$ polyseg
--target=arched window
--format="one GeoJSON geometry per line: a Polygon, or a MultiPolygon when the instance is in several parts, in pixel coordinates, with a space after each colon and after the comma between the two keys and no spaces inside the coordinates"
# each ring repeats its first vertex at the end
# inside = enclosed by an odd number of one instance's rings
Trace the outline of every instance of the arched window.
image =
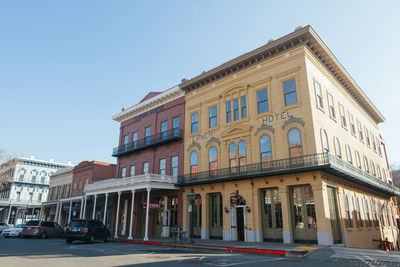
{"type": "Polygon", "coordinates": [[[232,142],[229,146],[229,161],[230,167],[236,167],[238,165],[237,156],[236,148],[236,144],[232,142]]]}
{"type": "Polygon", "coordinates": [[[386,181],[386,173],[384,168],[382,168],[382,177],[383,181],[387,182],[386,181]]]}
{"type": "Polygon", "coordinates": [[[347,161],[352,164],[353,164],[351,153],[351,151],[349,145],[346,145],[346,149],[347,161]]]}
{"type": "Polygon", "coordinates": [[[263,135],[260,139],[260,154],[261,162],[268,162],[272,160],[272,156],[271,143],[270,137],[267,135],[263,135]]]}
{"type": "Polygon", "coordinates": [[[361,163],[360,156],[358,151],[355,152],[356,157],[356,161],[357,167],[361,169],[362,168],[361,163]]]}
{"type": "Polygon", "coordinates": [[[336,137],[334,139],[335,145],[336,155],[340,158],[342,158],[341,150],[340,145],[339,139],[336,137]]]}
{"type": "Polygon", "coordinates": [[[376,165],[377,177],[381,179],[382,178],[381,171],[379,165],[376,165]]]}
{"type": "Polygon", "coordinates": [[[300,157],[303,155],[302,148],[301,137],[300,130],[296,128],[293,128],[289,130],[288,134],[289,154],[290,158],[300,157]]]}
{"type": "Polygon", "coordinates": [[[366,156],[364,156],[364,167],[366,172],[369,172],[369,167],[368,160],[366,156]]]}
{"type": "Polygon", "coordinates": [[[372,175],[376,176],[375,167],[375,166],[372,160],[370,161],[371,165],[371,171],[372,175]]]}
{"type": "Polygon", "coordinates": [[[323,153],[325,153],[329,152],[329,147],[327,134],[325,130],[323,129],[322,128],[321,134],[323,153]]]}
{"type": "Polygon", "coordinates": [[[247,157],[246,146],[246,142],[244,141],[240,141],[239,144],[239,162],[240,166],[243,166],[247,164],[247,157]]]}
{"type": "Polygon", "coordinates": [[[190,167],[191,174],[197,174],[198,170],[198,152],[196,151],[192,151],[190,158],[190,163],[191,169],[190,167]]]}
{"type": "Polygon", "coordinates": [[[209,153],[209,169],[211,173],[211,175],[216,175],[216,171],[218,167],[218,155],[217,148],[214,146],[210,148],[209,153]]]}

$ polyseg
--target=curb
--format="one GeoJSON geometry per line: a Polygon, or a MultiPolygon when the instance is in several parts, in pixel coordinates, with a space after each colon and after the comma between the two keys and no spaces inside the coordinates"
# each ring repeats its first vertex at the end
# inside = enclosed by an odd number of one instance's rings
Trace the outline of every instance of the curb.
{"type": "Polygon", "coordinates": [[[134,240],[121,239],[117,240],[112,240],[115,242],[130,243],[150,245],[169,246],[181,248],[202,249],[213,250],[228,251],[233,252],[233,251],[237,252],[254,253],[272,255],[279,255],[289,257],[304,257],[308,254],[308,250],[296,250],[292,251],[268,249],[261,249],[243,248],[233,247],[211,246],[201,245],[170,243],[164,242],[144,241],[134,240]]]}

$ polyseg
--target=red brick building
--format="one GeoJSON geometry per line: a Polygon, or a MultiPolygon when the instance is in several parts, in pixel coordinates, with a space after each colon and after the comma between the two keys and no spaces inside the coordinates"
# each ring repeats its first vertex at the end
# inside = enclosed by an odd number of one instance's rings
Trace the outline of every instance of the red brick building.
{"type": "MultiPolygon", "coordinates": [[[[177,176],[183,174],[184,146],[183,134],[185,117],[185,100],[183,91],[177,86],[163,92],[151,92],[137,104],[118,113],[112,118],[120,123],[120,133],[118,145],[113,151],[113,156],[117,157],[116,179],[88,184],[85,188],[86,195],[103,199],[108,203],[112,202],[111,231],[115,237],[142,237],[146,240],[150,237],[169,237],[173,227],[182,221],[182,194],[180,189],[174,185],[177,183],[177,176]]],[[[102,218],[108,222],[110,218],[102,218]]]]}

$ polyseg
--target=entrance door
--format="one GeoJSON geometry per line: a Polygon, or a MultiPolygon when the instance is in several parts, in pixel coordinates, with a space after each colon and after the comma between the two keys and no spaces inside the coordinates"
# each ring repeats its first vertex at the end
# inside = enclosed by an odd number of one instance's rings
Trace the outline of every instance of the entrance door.
{"type": "Polygon", "coordinates": [[[193,236],[196,238],[200,238],[201,236],[202,215],[202,200],[200,195],[197,195],[194,203],[193,212],[194,219],[193,232],[193,236]]]}
{"type": "Polygon", "coordinates": [[[237,240],[240,241],[244,241],[244,211],[243,207],[237,207],[236,210],[236,216],[237,234],[237,240]]]}
{"type": "Polygon", "coordinates": [[[162,209],[153,209],[153,213],[152,211],[154,222],[154,237],[161,237],[163,221],[163,213],[164,213],[162,209]]]}
{"type": "Polygon", "coordinates": [[[139,208],[139,212],[137,218],[138,225],[137,226],[137,235],[141,237],[143,237],[145,233],[145,227],[146,213],[146,209],[143,204],[140,204],[139,208]]]}
{"type": "Polygon", "coordinates": [[[261,195],[262,219],[263,233],[263,237],[264,241],[272,241],[283,242],[282,226],[283,228],[282,215],[282,211],[281,202],[278,190],[278,188],[271,188],[262,190],[261,195]]]}
{"type": "Polygon", "coordinates": [[[334,243],[342,243],[341,236],[341,230],[339,218],[338,214],[338,210],[336,196],[336,192],[335,188],[331,187],[327,187],[328,199],[330,215],[330,219],[332,231],[332,235],[334,243]]]}
{"type": "Polygon", "coordinates": [[[210,228],[210,234],[209,234],[211,239],[222,239],[223,218],[222,197],[221,193],[212,193],[214,194],[210,194],[209,208],[210,228]]]}
{"type": "Polygon", "coordinates": [[[313,193],[311,185],[304,185],[300,186],[290,187],[291,199],[290,198],[291,203],[292,219],[294,241],[302,243],[317,243],[317,226],[315,209],[315,205],[313,193]]]}

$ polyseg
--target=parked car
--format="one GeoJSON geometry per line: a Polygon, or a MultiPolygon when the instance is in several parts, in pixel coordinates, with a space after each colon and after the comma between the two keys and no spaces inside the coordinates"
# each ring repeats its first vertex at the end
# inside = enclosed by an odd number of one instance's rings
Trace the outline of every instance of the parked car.
{"type": "Polygon", "coordinates": [[[19,224],[13,227],[8,228],[3,231],[3,233],[2,233],[5,238],[14,237],[21,237],[22,227],[23,229],[24,224],[19,224]]]}
{"type": "Polygon", "coordinates": [[[46,221],[34,220],[32,220],[28,222],[23,226],[21,234],[23,238],[31,237],[31,236],[35,237],[39,237],[43,239],[50,237],[62,237],[64,233],[63,228],[62,230],[61,226],[54,222],[46,221]]]}
{"type": "Polygon", "coordinates": [[[4,230],[10,227],[9,226],[9,225],[3,222],[0,222],[0,233],[4,232],[2,231],[4,230]]]}
{"type": "Polygon", "coordinates": [[[72,241],[77,240],[85,241],[92,244],[95,240],[101,240],[107,243],[110,237],[110,232],[108,228],[101,222],[97,220],[75,219],[68,224],[66,229],[65,236],[67,243],[72,243],[72,241]]]}

